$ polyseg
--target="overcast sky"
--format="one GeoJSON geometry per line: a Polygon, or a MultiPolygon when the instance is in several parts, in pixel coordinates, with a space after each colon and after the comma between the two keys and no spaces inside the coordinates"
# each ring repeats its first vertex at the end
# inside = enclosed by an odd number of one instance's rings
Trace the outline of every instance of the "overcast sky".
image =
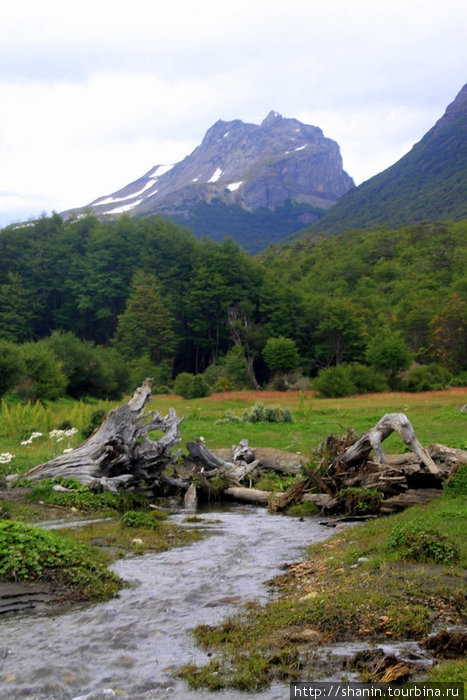
{"type": "Polygon", "coordinates": [[[156,164],[178,162],[200,143],[205,131],[218,119],[260,123],[271,109],[321,128],[326,136],[339,142],[346,170],[358,184],[395,162],[427,132],[467,81],[467,0],[164,0],[125,0],[16,0],[3,5],[0,21],[0,226],[86,204],[131,182],[156,164]]]}

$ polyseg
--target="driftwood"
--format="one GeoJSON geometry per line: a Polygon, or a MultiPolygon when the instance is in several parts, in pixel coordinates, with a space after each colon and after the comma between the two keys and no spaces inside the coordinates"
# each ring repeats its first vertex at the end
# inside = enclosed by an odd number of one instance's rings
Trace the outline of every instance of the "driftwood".
{"type": "Polygon", "coordinates": [[[267,505],[274,494],[269,491],[265,491],[257,489],[242,487],[229,487],[223,491],[224,495],[239,501],[256,504],[267,505]]]}
{"type": "Polygon", "coordinates": [[[203,437],[187,443],[188,455],[182,463],[176,463],[181,452],[173,451],[180,441],[179,428],[181,421],[171,408],[165,418],[156,412],[145,411],[150,395],[152,380],[147,378],[125,405],[110,412],[96,431],[78,447],[30,470],[25,476],[34,479],[50,477],[71,477],[93,488],[105,489],[115,492],[119,489],[140,487],[157,495],[164,488],[183,496],[185,508],[196,508],[198,498],[222,495],[226,498],[257,504],[268,505],[274,512],[282,510],[292,503],[312,501],[328,513],[339,511],[343,502],[340,492],[356,487],[378,491],[382,496],[380,511],[386,513],[429,500],[439,493],[443,483],[461,463],[467,463],[467,451],[456,450],[440,445],[430,445],[426,450],[418,441],[408,418],[402,413],[387,414],[372,428],[359,438],[352,430],[340,439],[330,435],[321,447],[319,467],[316,471],[305,469],[305,478],[297,482],[284,494],[250,488],[257,476],[265,471],[301,475],[303,468],[302,457],[268,448],[251,448],[245,439],[230,450],[208,450],[203,437]],[[395,430],[413,451],[409,454],[385,456],[380,443],[395,430]],[[158,429],[163,435],[156,441],[150,440],[148,433],[158,429]],[[168,466],[174,467],[170,476],[164,473],[168,466]],[[217,476],[217,489],[210,482],[217,476]],[[377,458],[370,456],[373,450],[377,458]]]}
{"type": "Polygon", "coordinates": [[[173,448],[180,442],[179,429],[181,419],[177,418],[174,408],[169,410],[169,415],[164,417],[156,412],[143,412],[150,399],[152,380],[147,378],[126,404],[110,412],[98,428],[86,441],[70,452],[62,454],[47,462],[34,467],[25,476],[31,479],[40,479],[57,476],[77,479],[81,483],[113,491],[143,482],[147,486],[154,486],[164,469],[176,459],[177,455],[172,453],[173,448]],[[149,439],[148,432],[158,430],[164,434],[156,441],[149,439]]]}
{"type": "Polygon", "coordinates": [[[427,503],[441,493],[443,482],[450,478],[460,464],[467,464],[467,451],[450,448],[436,444],[425,449],[419,442],[407,417],[403,413],[387,414],[372,428],[359,438],[350,431],[341,438],[328,437],[321,447],[319,467],[316,471],[307,470],[308,478],[297,483],[286,493],[274,498],[270,507],[275,512],[283,509],[291,503],[306,501],[314,502],[326,512],[340,512],[346,505],[346,490],[356,488],[380,492],[381,503],[375,500],[375,509],[382,513],[392,513],[412,505],[427,503]],[[385,455],[381,446],[382,441],[395,430],[414,452],[400,455],[385,455]],[[377,459],[370,457],[373,449],[377,459]],[[319,493],[308,493],[316,489],[319,493]]]}
{"type": "Polygon", "coordinates": [[[360,462],[368,457],[372,449],[376,454],[379,465],[386,465],[386,457],[382,449],[381,442],[396,430],[405,442],[432,474],[439,474],[439,469],[417,439],[413,428],[407,416],[402,413],[391,413],[383,416],[376,425],[363,435],[334,460],[334,466],[338,464],[348,466],[360,462]]]}
{"type": "MultiPolygon", "coordinates": [[[[225,476],[228,480],[229,484],[235,486],[239,487],[241,482],[259,466],[259,460],[252,460],[253,455],[253,451],[249,448],[247,440],[242,440],[238,446],[232,446],[232,456],[235,462],[226,461],[219,456],[210,451],[202,438],[197,438],[196,441],[186,443],[189,454],[189,459],[197,466],[196,475],[204,480],[217,476],[225,476]],[[251,461],[244,461],[244,457],[251,461]]],[[[246,500],[242,498],[239,500],[246,500]]]]}

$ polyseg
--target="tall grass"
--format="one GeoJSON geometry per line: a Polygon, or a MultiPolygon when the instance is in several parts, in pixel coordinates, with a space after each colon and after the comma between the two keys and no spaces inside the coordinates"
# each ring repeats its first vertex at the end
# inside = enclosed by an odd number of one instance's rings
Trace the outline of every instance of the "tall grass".
{"type": "Polygon", "coordinates": [[[44,405],[39,402],[33,403],[11,403],[0,400],[0,437],[7,438],[26,437],[34,431],[46,433],[66,422],[72,424],[80,433],[87,427],[94,411],[101,409],[107,412],[114,406],[111,402],[105,401],[90,403],[79,401],[68,401],[58,402],[48,405],[44,405]]]}

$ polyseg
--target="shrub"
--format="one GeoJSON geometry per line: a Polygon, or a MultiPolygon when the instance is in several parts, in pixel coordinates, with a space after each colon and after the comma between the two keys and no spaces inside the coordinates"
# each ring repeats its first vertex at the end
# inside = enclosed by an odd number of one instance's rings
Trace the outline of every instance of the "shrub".
{"type": "Polygon", "coordinates": [[[223,414],[222,418],[216,421],[216,424],[237,423],[241,423],[242,419],[230,409],[227,409],[223,414]]]}
{"type": "Polygon", "coordinates": [[[218,424],[245,422],[243,423],[256,423],[260,422],[277,423],[293,423],[293,418],[289,409],[276,406],[265,407],[262,402],[257,402],[250,409],[246,409],[240,417],[231,410],[226,410],[223,414],[222,418],[215,422],[218,424]]]}
{"type": "Polygon", "coordinates": [[[370,393],[387,391],[389,387],[384,375],[373,368],[357,363],[343,363],[333,367],[323,369],[319,372],[313,383],[314,388],[318,390],[321,395],[327,397],[342,397],[362,393],[370,393]]]}
{"type": "Polygon", "coordinates": [[[121,518],[121,525],[125,527],[155,529],[159,529],[161,521],[167,519],[167,515],[162,511],[156,511],[156,510],[149,512],[135,511],[129,510],[121,518]]]}
{"type": "Polygon", "coordinates": [[[441,564],[451,564],[459,560],[459,554],[457,548],[450,540],[436,530],[419,523],[409,521],[395,526],[392,531],[387,541],[388,548],[397,552],[402,559],[423,562],[427,562],[432,561],[441,564]]]}
{"type": "Polygon", "coordinates": [[[383,496],[381,493],[371,489],[353,487],[344,489],[339,492],[339,501],[346,513],[353,514],[366,514],[379,512],[381,503],[383,496]]]}
{"type": "Polygon", "coordinates": [[[220,376],[216,381],[212,388],[213,393],[218,393],[232,391],[233,387],[228,377],[224,376],[220,376]]]}
{"type": "Polygon", "coordinates": [[[448,388],[453,380],[453,376],[449,370],[435,363],[428,365],[415,367],[408,372],[405,384],[405,388],[409,391],[414,392],[440,390],[448,388]]]}
{"type": "Polygon", "coordinates": [[[43,341],[54,353],[61,363],[63,371],[67,378],[67,393],[76,398],[89,395],[101,397],[119,398],[128,378],[121,366],[122,362],[115,350],[94,345],[92,342],[79,339],[71,332],[65,332],[57,331],[43,341]]]}
{"type": "Polygon", "coordinates": [[[67,384],[67,379],[62,369],[61,363],[50,348],[44,342],[30,343],[20,345],[20,354],[25,366],[25,374],[15,389],[21,398],[33,401],[42,400],[54,400],[64,395],[67,384]]]}
{"type": "Polygon", "coordinates": [[[99,409],[94,411],[91,415],[88,425],[82,430],[82,434],[85,439],[91,436],[94,431],[100,426],[103,420],[107,414],[104,409],[99,409]]]}
{"type": "Polygon", "coordinates": [[[79,590],[83,597],[97,599],[109,598],[120,588],[121,582],[117,576],[110,572],[99,558],[99,553],[84,544],[78,543],[52,532],[29,526],[13,521],[0,521],[0,577],[9,581],[22,580],[52,579],[56,583],[72,587],[79,590]]]}
{"type": "Polygon", "coordinates": [[[0,340],[0,397],[7,391],[13,388],[18,379],[25,373],[25,367],[24,362],[20,356],[19,347],[13,343],[8,341],[0,340]]]}
{"type": "Polygon", "coordinates": [[[372,367],[358,363],[351,363],[348,367],[347,371],[348,371],[356,388],[356,393],[360,394],[367,393],[376,393],[388,391],[389,386],[385,376],[372,367]]]}
{"type": "Polygon", "coordinates": [[[202,375],[195,375],[193,379],[191,394],[190,398],[202,398],[210,395],[210,390],[202,375]]]}
{"type": "Polygon", "coordinates": [[[245,410],[242,416],[242,422],[251,423],[263,422],[274,423],[292,423],[293,419],[289,409],[283,409],[277,406],[266,407],[260,402],[256,402],[251,409],[245,410]]]}
{"type": "Polygon", "coordinates": [[[356,387],[349,373],[346,365],[342,364],[334,367],[323,369],[319,372],[313,383],[313,387],[324,397],[339,397],[348,396],[357,393],[356,387]]]}
{"type": "Polygon", "coordinates": [[[192,398],[192,394],[194,375],[190,373],[186,372],[180,372],[175,379],[174,388],[174,393],[186,399],[192,398]]]}
{"type": "Polygon", "coordinates": [[[215,390],[214,388],[219,380],[223,381],[227,381],[227,373],[225,367],[219,364],[213,364],[208,366],[203,375],[206,382],[211,389],[215,390]]]}

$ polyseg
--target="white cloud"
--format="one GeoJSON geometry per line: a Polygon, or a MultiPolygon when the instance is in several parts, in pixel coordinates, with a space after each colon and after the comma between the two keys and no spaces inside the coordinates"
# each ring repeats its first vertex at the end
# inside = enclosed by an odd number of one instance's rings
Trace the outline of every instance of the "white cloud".
{"type": "Polygon", "coordinates": [[[321,127],[326,135],[339,142],[347,171],[359,182],[391,164],[412,146],[440,116],[465,81],[467,2],[444,0],[441,12],[438,0],[352,0],[255,0],[242,0],[222,5],[216,0],[174,0],[169,3],[141,0],[136,7],[120,0],[87,0],[69,4],[52,0],[18,0],[3,7],[0,28],[0,224],[48,211],[83,205],[136,179],[157,163],[173,163],[189,154],[216,119],[238,119],[259,123],[271,109],[321,127]]]}

